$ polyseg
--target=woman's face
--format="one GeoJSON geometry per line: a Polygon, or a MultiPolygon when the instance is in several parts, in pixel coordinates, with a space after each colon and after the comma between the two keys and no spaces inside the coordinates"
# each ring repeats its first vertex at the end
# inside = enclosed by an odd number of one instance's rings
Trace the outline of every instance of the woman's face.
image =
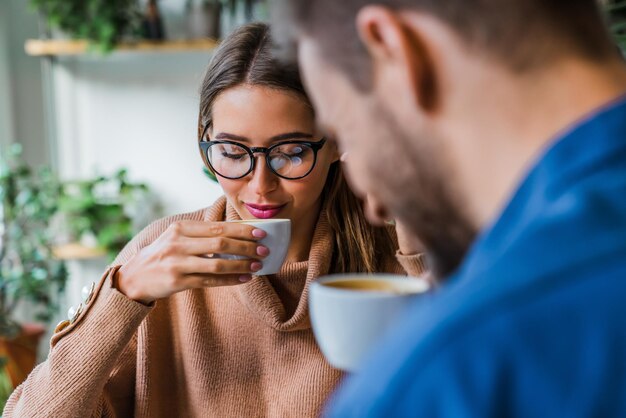
{"type": "MultiPolygon", "coordinates": [[[[267,147],[287,140],[298,140],[316,142],[322,137],[316,132],[311,108],[297,94],[265,87],[246,85],[241,85],[224,91],[215,100],[212,108],[213,124],[209,134],[211,140],[227,140],[239,143],[249,147],[267,147]]],[[[336,149],[332,143],[327,143],[318,151],[316,164],[310,174],[300,180],[286,180],[276,175],[268,169],[263,153],[254,153],[256,161],[254,171],[241,179],[233,180],[218,176],[218,180],[229,201],[242,219],[269,218],[290,218],[295,227],[299,222],[309,219],[313,220],[317,219],[321,196],[330,166],[338,158],[336,149]]]]}

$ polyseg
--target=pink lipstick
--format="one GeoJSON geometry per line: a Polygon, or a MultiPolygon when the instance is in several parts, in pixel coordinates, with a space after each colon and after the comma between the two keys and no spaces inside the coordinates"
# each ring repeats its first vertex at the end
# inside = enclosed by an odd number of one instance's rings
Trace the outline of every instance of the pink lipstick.
{"type": "Polygon", "coordinates": [[[267,219],[275,217],[282,209],[286,205],[259,205],[255,204],[245,203],[244,205],[252,216],[259,219],[267,219]]]}

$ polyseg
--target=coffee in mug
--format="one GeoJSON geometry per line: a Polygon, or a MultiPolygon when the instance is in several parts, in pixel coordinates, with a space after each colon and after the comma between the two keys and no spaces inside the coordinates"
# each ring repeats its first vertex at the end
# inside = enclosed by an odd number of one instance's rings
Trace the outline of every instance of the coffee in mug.
{"type": "Polygon", "coordinates": [[[323,354],[331,365],[344,371],[356,371],[367,354],[382,338],[385,333],[401,318],[406,308],[431,289],[430,282],[423,278],[381,274],[342,274],[323,277],[311,284],[309,292],[309,306],[312,328],[317,342],[323,354]]]}
{"type": "Polygon", "coordinates": [[[366,280],[360,279],[341,279],[343,280],[331,281],[323,284],[323,286],[341,289],[380,292],[386,292],[399,295],[415,293],[417,291],[410,287],[401,287],[389,280],[377,279],[370,279],[366,280]]]}

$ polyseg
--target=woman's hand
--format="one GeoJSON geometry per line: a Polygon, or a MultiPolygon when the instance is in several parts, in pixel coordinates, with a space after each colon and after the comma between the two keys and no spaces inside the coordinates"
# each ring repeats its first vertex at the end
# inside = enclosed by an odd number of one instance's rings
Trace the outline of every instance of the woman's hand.
{"type": "Polygon", "coordinates": [[[164,298],[178,292],[193,288],[235,285],[249,281],[252,273],[261,269],[263,264],[258,260],[269,255],[269,249],[256,242],[267,234],[263,231],[245,224],[222,222],[180,221],[171,225],[160,237],[140,251],[118,270],[115,279],[119,291],[134,300],[147,304],[157,299],[164,298]],[[240,255],[249,258],[242,260],[231,260],[207,257],[217,253],[240,255]]]}
{"type": "Polygon", "coordinates": [[[364,212],[369,222],[374,225],[380,226],[384,224],[393,225],[395,226],[399,249],[400,253],[404,255],[415,255],[423,253],[425,250],[423,243],[418,238],[408,231],[406,227],[400,222],[393,220],[389,220],[388,212],[385,207],[374,200],[371,195],[366,195],[363,200],[364,206],[364,212]]]}
{"type": "Polygon", "coordinates": [[[424,245],[418,238],[408,231],[406,227],[399,221],[394,221],[398,242],[399,250],[402,255],[414,255],[422,253],[425,251],[424,245]]]}

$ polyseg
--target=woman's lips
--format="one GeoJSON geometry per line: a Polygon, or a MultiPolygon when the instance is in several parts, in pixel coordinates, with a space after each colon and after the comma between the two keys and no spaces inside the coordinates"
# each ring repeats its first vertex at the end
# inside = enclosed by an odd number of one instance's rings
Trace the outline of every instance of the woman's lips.
{"type": "Polygon", "coordinates": [[[256,218],[262,219],[266,219],[275,217],[282,209],[286,205],[260,205],[245,203],[244,205],[252,216],[256,218]]]}

